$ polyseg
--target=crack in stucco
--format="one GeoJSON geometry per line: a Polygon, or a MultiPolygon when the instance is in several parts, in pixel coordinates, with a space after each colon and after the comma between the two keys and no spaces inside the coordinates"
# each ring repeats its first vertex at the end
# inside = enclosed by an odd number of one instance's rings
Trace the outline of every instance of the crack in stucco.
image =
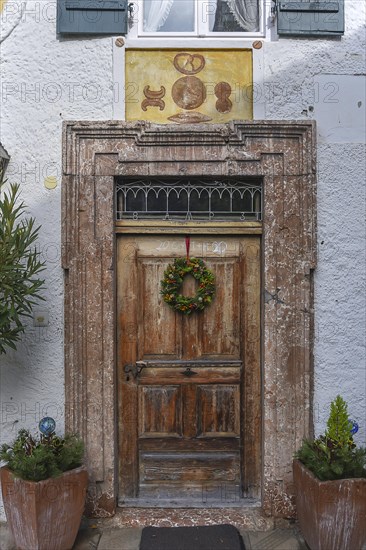
{"type": "MultiPolygon", "coordinates": [[[[1,45],[13,32],[17,27],[21,21],[22,19],[23,14],[26,8],[27,2],[27,0],[24,0],[20,3],[20,7],[19,18],[14,25],[14,26],[11,27],[6,31],[4,37],[3,35],[2,37],[0,33],[0,43],[1,45]]],[[[2,8],[1,13],[2,14],[6,4],[6,0],[2,8]]],[[[3,17],[1,14],[1,21],[2,23],[3,17]]]]}

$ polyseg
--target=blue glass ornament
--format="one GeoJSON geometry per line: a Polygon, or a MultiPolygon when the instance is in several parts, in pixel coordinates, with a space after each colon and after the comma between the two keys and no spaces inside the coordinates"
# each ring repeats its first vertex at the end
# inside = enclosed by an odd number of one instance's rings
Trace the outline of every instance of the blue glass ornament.
{"type": "Polygon", "coordinates": [[[357,433],[359,429],[358,423],[354,420],[350,419],[349,418],[350,430],[351,435],[353,435],[357,433]]]}
{"type": "Polygon", "coordinates": [[[51,417],[45,417],[40,420],[39,425],[39,429],[42,434],[46,436],[49,436],[55,432],[56,425],[55,420],[51,417]]]}

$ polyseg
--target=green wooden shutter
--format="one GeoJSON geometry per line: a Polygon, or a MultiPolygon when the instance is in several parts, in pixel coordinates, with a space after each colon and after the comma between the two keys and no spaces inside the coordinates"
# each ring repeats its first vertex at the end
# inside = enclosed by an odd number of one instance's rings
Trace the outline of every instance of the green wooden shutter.
{"type": "Polygon", "coordinates": [[[310,36],[325,35],[340,35],[344,33],[344,0],[314,1],[301,0],[296,2],[283,0],[278,2],[277,17],[277,31],[279,35],[306,35],[310,36]]]}
{"type": "Polygon", "coordinates": [[[57,0],[57,33],[64,34],[127,34],[127,22],[128,0],[57,0]]]}

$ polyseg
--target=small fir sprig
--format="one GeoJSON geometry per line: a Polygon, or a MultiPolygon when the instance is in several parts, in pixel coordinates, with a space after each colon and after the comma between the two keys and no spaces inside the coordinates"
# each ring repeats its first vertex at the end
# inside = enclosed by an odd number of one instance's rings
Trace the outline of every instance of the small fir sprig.
{"type": "Polygon", "coordinates": [[[354,425],[349,420],[347,407],[346,403],[339,394],[331,404],[329,417],[327,423],[327,429],[325,433],[314,440],[304,440],[302,445],[295,455],[315,476],[322,481],[349,478],[361,478],[366,477],[366,448],[359,447],[358,449],[354,443],[351,431],[354,425]]]}
{"type": "Polygon", "coordinates": [[[335,442],[340,446],[353,445],[353,439],[351,433],[351,426],[348,415],[347,404],[339,394],[330,405],[330,414],[327,423],[327,429],[325,432],[325,437],[335,442]]]}

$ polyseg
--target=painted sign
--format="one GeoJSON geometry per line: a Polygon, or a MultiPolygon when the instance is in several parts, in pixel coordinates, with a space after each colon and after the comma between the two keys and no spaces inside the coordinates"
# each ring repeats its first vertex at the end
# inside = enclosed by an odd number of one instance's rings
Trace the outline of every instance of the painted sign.
{"type": "Polygon", "coordinates": [[[252,55],[250,50],[131,50],[126,50],[126,120],[147,120],[158,123],[199,123],[204,122],[223,123],[233,120],[253,118],[252,99],[252,55]]]}

